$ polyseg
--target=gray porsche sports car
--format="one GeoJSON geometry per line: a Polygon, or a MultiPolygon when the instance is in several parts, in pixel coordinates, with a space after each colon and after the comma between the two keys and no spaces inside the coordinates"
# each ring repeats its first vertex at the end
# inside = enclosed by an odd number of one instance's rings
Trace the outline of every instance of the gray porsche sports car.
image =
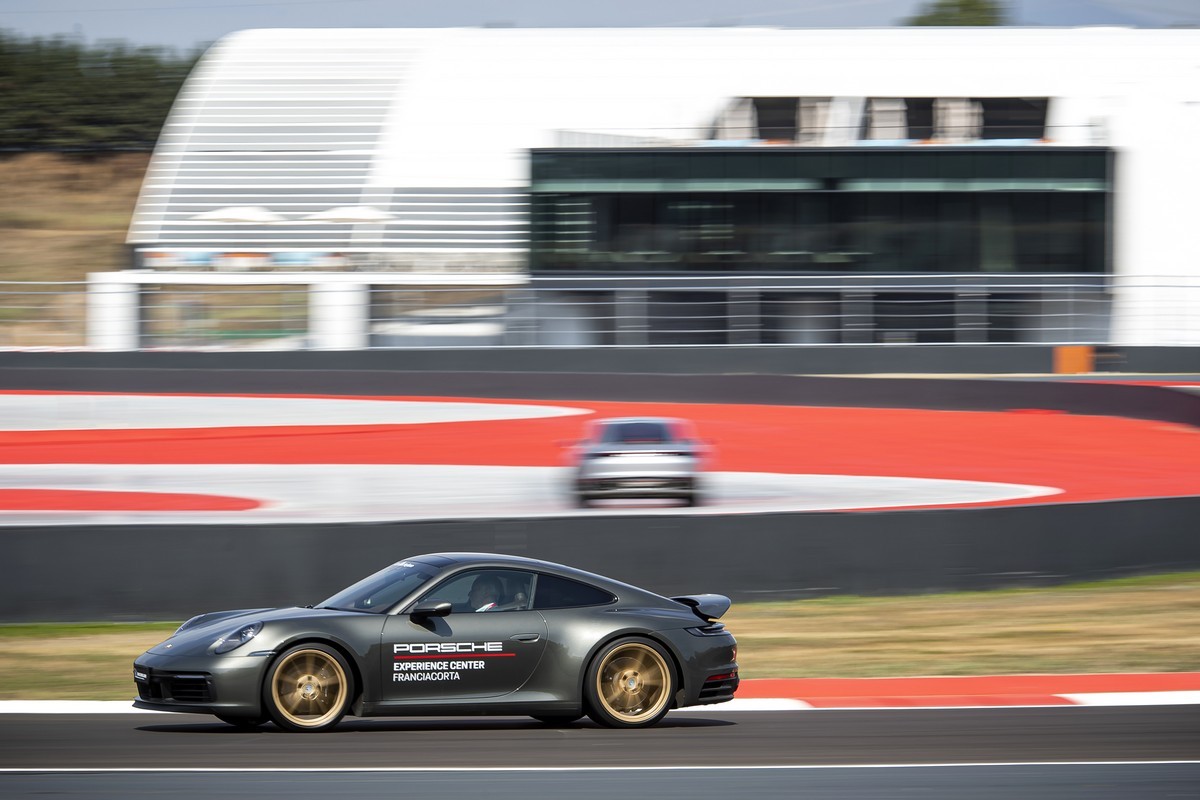
{"type": "Polygon", "coordinates": [[[417,556],[394,563],[313,607],[225,611],[198,615],[135,660],[136,708],[207,713],[236,726],[257,726],[269,721],[290,732],[327,730],[348,714],[360,716],[443,715],[529,715],[548,724],[568,723],[586,714],[602,726],[635,728],[654,725],[671,709],[731,700],[739,684],[735,639],[718,620],[730,608],[729,599],[712,594],[668,598],[604,577],[549,562],[504,555],[445,553],[417,556]]]}

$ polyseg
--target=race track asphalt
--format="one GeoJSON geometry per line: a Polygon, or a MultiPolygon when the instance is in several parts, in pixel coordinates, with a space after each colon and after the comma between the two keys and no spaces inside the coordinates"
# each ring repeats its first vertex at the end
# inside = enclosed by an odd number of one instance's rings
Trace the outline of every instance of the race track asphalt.
{"type": "Polygon", "coordinates": [[[6,797],[30,797],[49,792],[71,797],[170,796],[175,800],[205,797],[375,797],[418,796],[459,797],[610,797],[635,793],[663,797],[785,797],[798,795],[875,798],[910,797],[1139,798],[1194,797],[1200,787],[1200,717],[1191,706],[1122,708],[1015,708],[993,709],[674,713],[656,728],[636,731],[607,730],[585,721],[554,729],[524,718],[347,719],[331,733],[282,734],[270,726],[244,733],[204,715],[0,715],[0,792],[6,797]]]}

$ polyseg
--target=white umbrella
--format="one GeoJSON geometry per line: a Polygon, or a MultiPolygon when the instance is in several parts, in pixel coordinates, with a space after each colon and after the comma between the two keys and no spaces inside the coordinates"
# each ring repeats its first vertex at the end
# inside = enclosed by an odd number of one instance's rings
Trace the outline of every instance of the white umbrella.
{"type": "Polygon", "coordinates": [[[194,215],[190,219],[228,223],[257,223],[270,224],[284,221],[284,217],[266,208],[259,206],[236,206],[232,207],[225,207],[204,212],[194,215]]]}
{"type": "Polygon", "coordinates": [[[393,215],[371,206],[361,205],[351,205],[332,208],[310,214],[304,218],[308,220],[321,221],[337,223],[359,223],[384,222],[393,219],[393,215]]]}

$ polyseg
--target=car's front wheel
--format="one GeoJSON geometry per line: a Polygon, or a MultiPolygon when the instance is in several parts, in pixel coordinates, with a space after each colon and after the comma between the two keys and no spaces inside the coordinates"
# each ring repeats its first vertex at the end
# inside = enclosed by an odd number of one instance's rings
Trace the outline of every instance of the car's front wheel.
{"type": "Polygon", "coordinates": [[[601,650],[593,660],[587,672],[584,689],[588,716],[598,723],[607,727],[636,728],[654,725],[668,712],[675,687],[675,680],[668,653],[657,643],[637,636],[614,641],[601,650]]]}
{"type": "Polygon", "coordinates": [[[263,690],[263,701],[271,720],[282,729],[292,731],[314,731],[327,730],[337,724],[348,710],[353,694],[352,674],[348,664],[341,654],[329,646],[317,643],[297,645],[284,652],[268,671],[263,690]]]}

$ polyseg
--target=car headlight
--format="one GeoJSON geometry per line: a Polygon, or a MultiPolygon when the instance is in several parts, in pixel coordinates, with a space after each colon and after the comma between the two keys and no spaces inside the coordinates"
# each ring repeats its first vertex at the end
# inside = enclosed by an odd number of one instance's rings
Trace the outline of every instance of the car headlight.
{"type": "Polygon", "coordinates": [[[241,627],[217,639],[213,644],[215,653],[220,654],[229,652],[244,644],[254,638],[263,628],[263,622],[255,622],[241,627]]]}

